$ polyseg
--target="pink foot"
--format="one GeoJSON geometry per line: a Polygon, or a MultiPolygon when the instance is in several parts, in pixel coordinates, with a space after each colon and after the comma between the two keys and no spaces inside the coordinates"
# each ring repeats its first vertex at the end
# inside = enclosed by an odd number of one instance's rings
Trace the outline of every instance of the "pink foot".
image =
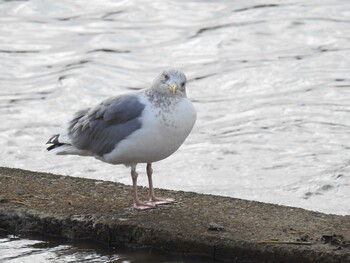
{"type": "Polygon", "coordinates": [[[154,202],[150,201],[146,202],[137,201],[133,203],[135,204],[133,205],[135,209],[142,210],[151,209],[156,208],[156,204],[154,202]]]}
{"type": "Polygon", "coordinates": [[[155,196],[155,195],[153,187],[152,176],[153,171],[152,167],[152,163],[147,163],[147,167],[146,167],[148,179],[149,185],[149,193],[150,201],[157,205],[167,204],[175,202],[175,199],[171,198],[163,198],[155,196]]]}
{"type": "Polygon", "coordinates": [[[158,205],[168,204],[176,202],[175,201],[175,199],[171,198],[164,198],[153,196],[155,197],[151,197],[150,200],[151,201],[155,204],[158,205]]]}

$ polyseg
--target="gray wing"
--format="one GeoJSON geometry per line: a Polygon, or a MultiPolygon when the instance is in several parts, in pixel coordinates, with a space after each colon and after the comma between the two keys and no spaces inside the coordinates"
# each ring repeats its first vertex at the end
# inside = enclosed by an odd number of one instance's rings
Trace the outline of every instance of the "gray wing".
{"type": "Polygon", "coordinates": [[[95,107],[78,112],[70,123],[69,128],[69,135],[72,141],[72,145],[81,150],[87,150],[97,155],[101,155],[109,153],[113,150],[118,143],[137,130],[140,129],[142,124],[139,118],[144,110],[145,105],[140,102],[136,96],[130,95],[125,95],[111,98],[104,101],[95,107]]]}

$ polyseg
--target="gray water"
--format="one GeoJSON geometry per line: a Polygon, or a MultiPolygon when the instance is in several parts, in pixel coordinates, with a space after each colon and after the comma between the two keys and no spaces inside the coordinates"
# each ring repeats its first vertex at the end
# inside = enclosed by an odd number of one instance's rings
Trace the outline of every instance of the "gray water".
{"type": "MultiPolygon", "coordinates": [[[[188,93],[198,111],[198,119],[193,131],[183,146],[172,157],[154,164],[154,178],[156,187],[222,195],[300,207],[311,210],[337,214],[350,214],[350,145],[349,141],[350,115],[350,2],[345,0],[303,1],[176,1],[89,1],[69,0],[63,1],[32,0],[28,1],[0,1],[0,165],[89,178],[95,178],[131,184],[129,169],[122,166],[112,166],[87,157],[53,156],[47,154],[44,144],[75,111],[95,104],[108,97],[148,87],[155,76],[165,67],[176,67],[185,72],[189,80],[188,93]]],[[[148,186],[143,165],[139,165],[140,185],[148,186]]]]}
{"type": "Polygon", "coordinates": [[[98,263],[102,262],[111,263],[152,263],[156,262],[163,263],[209,263],[214,261],[205,258],[201,258],[188,255],[169,255],[151,248],[138,249],[124,248],[112,248],[108,249],[104,246],[95,243],[84,241],[74,241],[56,238],[38,237],[20,237],[12,235],[0,235],[0,262],[15,263],[40,263],[49,262],[62,263],[71,262],[98,263]]]}

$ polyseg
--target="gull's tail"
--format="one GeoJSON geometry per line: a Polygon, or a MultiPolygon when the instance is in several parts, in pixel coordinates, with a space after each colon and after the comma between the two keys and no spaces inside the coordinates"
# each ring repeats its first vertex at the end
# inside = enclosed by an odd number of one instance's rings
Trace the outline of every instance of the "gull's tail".
{"type": "Polygon", "coordinates": [[[60,142],[61,140],[65,141],[65,136],[60,134],[56,134],[49,139],[46,144],[51,144],[47,149],[48,152],[58,155],[81,155],[85,156],[87,155],[91,155],[91,153],[90,152],[78,149],[76,147],[69,143],[64,142],[60,142]]]}
{"type": "Polygon", "coordinates": [[[62,129],[60,133],[53,136],[48,140],[46,144],[50,144],[50,146],[46,148],[49,152],[54,154],[61,155],[69,154],[70,155],[93,155],[88,151],[76,148],[74,144],[71,139],[71,131],[73,126],[78,122],[81,117],[85,115],[88,111],[88,109],[86,109],[76,113],[74,118],[68,123],[62,127],[62,129]]]}

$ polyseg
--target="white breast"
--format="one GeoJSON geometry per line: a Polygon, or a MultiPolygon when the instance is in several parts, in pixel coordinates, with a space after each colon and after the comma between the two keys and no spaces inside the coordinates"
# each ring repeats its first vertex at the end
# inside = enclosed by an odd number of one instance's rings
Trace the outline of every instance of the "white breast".
{"type": "Polygon", "coordinates": [[[196,112],[191,102],[187,98],[183,98],[171,108],[167,111],[162,111],[158,108],[153,107],[148,101],[145,101],[146,105],[141,117],[142,127],[129,136],[118,144],[112,152],[103,156],[102,160],[114,164],[130,164],[155,162],[163,159],[169,156],[177,150],[185,140],[191,131],[196,120],[196,112]]]}

